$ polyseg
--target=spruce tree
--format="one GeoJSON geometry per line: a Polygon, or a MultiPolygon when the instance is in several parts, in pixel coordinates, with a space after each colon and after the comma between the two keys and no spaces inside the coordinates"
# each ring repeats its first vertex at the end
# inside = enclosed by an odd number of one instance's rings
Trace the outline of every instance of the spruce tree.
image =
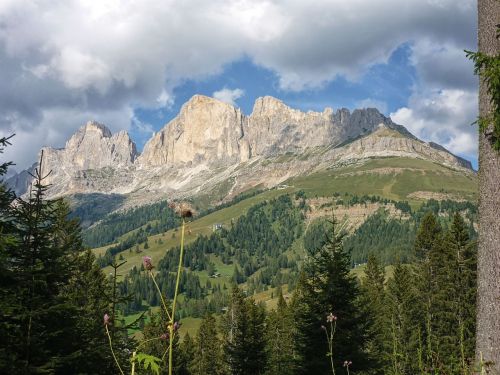
{"type": "Polygon", "coordinates": [[[358,281],[350,272],[350,260],[342,245],[343,234],[336,233],[336,223],[334,219],[331,223],[331,232],[327,236],[326,244],[315,254],[310,257],[304,268],[304,276],[300,281],[298,285],[300,300],[295,303],[308,306],[308,316],[302,316],[300,329],[304,332],[302,347],[304,351],[303,373],[324,373],[331,371],[329,362],[326,356],[328,349],[325,336],[321,326],[326,324],[326,317],[331,313],[337,317],[333,348],[333,355],[334,365],[337,371],[341,371],[343,362],[347,360],[353,363],[351,369],[355,371],[368,370],[371,366],[371,361],[369,356],[366,352],[368,321],[367,317],[360,305],[358,281]]]}
{"type": "Polygon", "coordinates": [[[453,268],[454,286],[453,300],[455,308],[453,317],[455,318],[454,330],[458,342],[455,350],[455,354],[459,359],[459,363],[457,367],[464,371],[471,367],[474,357],[475,337],[476,323],[475,319],[476,313],[477,275],[477,257],[476,244],[470,240],[468,229],[462,217],[459,213],[454,213],[453,220],[450,229],[446,234],[445,239],[445,246],[449,249],[454,258],[453,268]]]}
{"type": "Polygon", "coordinates": [[[266,363],[265,350],[264,328],[265,314],[263,307],[256,304],[251,298],[246,300],[242,291],[234,285],[230,305],[222,320],[222,326],[224,337],[224,354],[230,374],[241,375],[260,374],[264,373],[266,363]]]}
{"type": "Polygon", "coordinates": [[[407,375],[419,373],[424,373],[423,332],[425,328],[425,323],[423,317],[421,303],[415,283],[415,275],[411,267],[397,264],[394,269],[393,276],[387,281],[387,303],[389,324],[390,344],[390,366],[386,372],[395,375],[407,375]]]}
{"type": "Polygon", "coordinates": [[[110,372],[108,351],[105,347],[107,343],[103,331],[103,315],[107,306],[107,300],[104,293],[106,286],[102,272],[95,266],[93,254],[84,251],[78,221],[68,219],[69,206],[61,200],[50,201],[45,198],[44,176],[41,175],[42,157],[34,176],[35,180],[27,198],[17,198],[15,205],[3,205],[14,197],[0,183],[0,245],[2,274],[1,293],[2,320],[0,326],[2,341],[0,352],[0,373],[75,373],[75,368],[79,371],[98,374],[110,372]]]}
{"type": "Polygon", "coordinates": [[[211,315],[207,315],[202,321],[195,340],[194,347],[194,358],[190,365],[190,372],[194,375],[217,375],[222,373],[222,362],[221,343],[218,337],[218,335],[215,318],[211,315]]]}
{"type": "Polygon", "coordinates": [[[386,295],[384,287],[385,279],[385,272],[378,259],[375,255],[371,254],[368,258],[368,262],[364,271],[365,275],[362,280],[362,287],[361,304],[365,309],[369,320],[367,350],[376,361],[377,373],[384,373],[388,365],[389,354],[388,343],[388,339],[389,326],[387,316],[386,295]]]}
{"type": "Polygon", "coordinates": [[[284,299],[280,288],[278,295],[278,302],[276,310],[269,312],[266,322],[266,335],[268,364],[266,374],[271,375],[286,375],[295,374],[301,358],[297,351],[294,343],[296,328],[293,313],[284,299]]]}
{"type": "MultiPolygon", "coordinates": [[[[414,253],[417,260],[417,278],[416,282],[420,301],[422,308],[425,327],[422,333],[422,341],[424,344],[424,353],[423,360],[426,371],[435,371],[438,365],[436,356],[438,343],[437,338],[435,313],[439,307],[436,304],[436,295],[439,291],[440,287],[438,283],[439,278],[437,274],[439,269],[442,265],[440,259],[443,248],[442,239],[442,229],[435,216],[431,210],[425,214],[420,224],[415,241],[414,248],[414,253]]],[[[446,261],[449,260],[447,256],[446,261]]]]}

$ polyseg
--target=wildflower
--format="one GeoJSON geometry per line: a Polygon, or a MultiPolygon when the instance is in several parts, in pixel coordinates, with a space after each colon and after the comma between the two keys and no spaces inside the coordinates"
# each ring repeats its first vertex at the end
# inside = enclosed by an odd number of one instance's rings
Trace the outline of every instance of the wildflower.
{"type": "Polygon", "coordinates": [[[160,337],[161,340],[165,340],[165,341],[169,339],[169,333],[163,333],[160,337]]]}
{"type": "Polygon", "coordinates": [[[180,327],[181,323],[179,322],[175,322],[173,328],[175,333],[180,327]]]}
{"type": "Polygon", "coordinates": [[[325,326],[323,325],[321,325],[321,329],[325,331],[327,330],[325,326]]]}
{"type": "Polygon", "coordinates": [[[346,361],[348,360],[344,361],[343,366],[344,367],[350,367],[348,366],[352,365],[352,361],[346,361]]]}
{"type": "Polygon", "coordinates": [[[153,270],[152,259],[150,256],[144,256],[143,259],[143,264],[145,269],[149,271],[153,270]]]}
{"type": "Polygon", "coordinates": [[[108,314],[106,312],[104,315],[104,325],[109,325],[110,323],[110,318],[108,314]]]}
{"type": "Polygon", "coordinates": [[[337,320],[337,317],[331,313],[326,317],[328,318],[326,318],[328,323],[332,323],[332,322],[337,320]]]}

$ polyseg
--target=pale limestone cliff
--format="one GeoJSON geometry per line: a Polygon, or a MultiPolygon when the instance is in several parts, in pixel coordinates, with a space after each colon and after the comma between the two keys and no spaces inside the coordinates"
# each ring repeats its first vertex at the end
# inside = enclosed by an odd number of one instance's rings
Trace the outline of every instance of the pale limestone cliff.
{"type": "MultiPolygon", "coordinates": [[[[375,109],[354,110],[340,109],[334,112],[330,107],[321,112],[303,112],[289,107],[279,100],[271,97],[257,98],[251,116],[246,116],[237,108],[212,98],[196,95],[184,104],[179,114],[149,140],[140,156],[126,131],[112,135],[105,126],[91,121],[70,138],[63,149],[44,148],[44,172],[53,171],[46,182],[52,184],[47,195],[52,197],[76,193],[125,193],[143,202],[163,196],[184,198],[213,191],[221,191],[225,194],[235,194],[255,186],[272,187],[290,178],[372,158],[389,157],[405,157],[426,159],[466,173],[472,173],[470,163],[453,155],[439,145],[420,141],[403,127],[394,123],[375,109]]],[[[25,178],[17,178],[17,186],[26,186],[25,178]]]]}
{"type": "MultiPolygon", "coordinates": [[[[50,184],[52,193],[59,195],[67,193],[78,192],[86,186],[92,185],[91,180],[82,181],[82,172],[89,174],[104,174],[108,176],[133,165],[138,155],[135,144],[124,130],[112,135],[110,130],[100,123],[90,121],[82,127],[67,141],[65,147],[61,149],[55,149],[48,147],[43,148],[43,154],[42,175],[49,174],[45,181],[46,184],[50,184]]],[[[104,190],[117,187],[115,186],[97,186],[95,190],[104,190]]]]}
{"type": "Polygon", "coordinates": [[[247,142],[242,141],[244,124],[247,120],[240,110],[230,105],[214,99],[196,94],[182,108],[178,116],[152,137],[145,146],[143,152],[138,161],[139,167],[158,166],[170,167],[181,166],[193,166],[198,164],[223,165],[232,164],[247,160],[250,156],[250,151],[247,142]]]}

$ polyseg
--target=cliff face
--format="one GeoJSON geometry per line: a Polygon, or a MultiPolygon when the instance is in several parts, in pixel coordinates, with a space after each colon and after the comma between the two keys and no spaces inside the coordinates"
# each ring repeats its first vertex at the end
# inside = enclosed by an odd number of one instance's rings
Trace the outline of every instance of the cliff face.
{"type": "Polygon", "coordinates": [[[112,135],[109,129],[103,125],[96,122],[90,121],[76,132],[66,143],[65,147],[61,149],[55,149],[48,147],[43,148],[44,157],[42,167],[42,174],[45,175],[51,172],[44,183],[52,185],[49,191],[52,195],[62,195],[75,192],[79,192],[93,186],[97,190],[107,191],[111,188],[117,188],[117,186],[109,186],[105,183],[98,186],[92,183],[93,176],[101,174],[102,178],[133,165],[138,155],[135,145],[125,131],[112,135]],[[89,179],[85,180],[87,174],[89,179]]]}
{"type": "Polygon", "coordinates": [[[196,95],[182,107],[180,114],[159,132],[146,144],[143,154],[139,157],[138,164],[145,166],[186,166],[198,164],[227,165],[245,161],[255,156],[273,156],[285,153],[297,153],[309,148],[334,145],[369,132],[381,123],[391,125],[392,121],[381,114],[375,109],[356,110],[351,114],[347,109],[340,109],[335,114],[331,108],[327,108],[322,112],[309,112],[305,113],[287,106],[282,101],[269,96],[257,99],[251,115],[246,117],[240,110],[230,105],[208,97],[196,95]]]}
{"type": "Polygon", "coordinates": [[[249,156],[247,144],[243,141],[243,127],[247,120],[240,110],[235,108],[228,104],[200,95],[196,95],[183,106],[178,116],[157,133],[153,137],[145,146],[142,155],[138,158],[138,163],[141,167],[156,166],[172,167],[179,166],[191,166],[204,163],[222,165],[232,164],[247,160],[249,156]]]}
{"type": "MultiPolygon", "coordinates": [[[[145,146],[140,157],[135,145],[125,131],[113,135],[103,124],[89,122],[70,138],[63,149],[44,148],[44,172],[53,171],[45,183],[50,183],[49,196],[56,196],[75,193],[131,193],[141,197],[164,195],[188,197],[215,189],[228,181],[233,181],[229,193],[241,191],[256,185],[273,186],[291,177],[370,158],[394,156],[426,159],[467,173],[471,172],[470,163],[453,155],[439,145],[422,142],[412,135],[402,126],[394,123],[375,109],[362,109],[351,112],[346,109],[334,111],[328,107],[322,112],[303,112],[289,107],[279,100],[271,97],[257,98],[251,115],[247,116],[233,106],[205,96],[195,95],[182,108],[178,116],[152,137],[145,146]],[[278,158],[279,164],[272,162],[278,158]]],[[[19,192],[30,183],[24,174],[14,179],[19,192]]]]}

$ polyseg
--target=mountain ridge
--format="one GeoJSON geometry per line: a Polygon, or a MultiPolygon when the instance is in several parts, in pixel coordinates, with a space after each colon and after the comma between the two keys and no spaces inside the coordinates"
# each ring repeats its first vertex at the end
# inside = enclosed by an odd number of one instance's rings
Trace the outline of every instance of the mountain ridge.
{"type": "MultiPolygon", "coordinates": [[[[114,193],[153,197],[159,194],[166,194],[174,198],[190,197],[231,181],[232,185],[228,190],[232,194],[260,185],[271,187],[292,177],[377,157],[399,156],[426,159],[465,173],[474,173],[469,162],[454,155],[439,145],[420,141],[403,126],[397,124],[374,108],[350,110],[343,108],[336,111],[328,107],[321,112],[304,112],[290,107],[280,100],[269,96],[256,99],[251,115],[245,115],[240,109],[211,97],[195,95],[183,105],[178,115],[152,136],[140,154],[133,141],[124,130],[113,135],[106,126],[92,120],[79,129],[66,143],[63,149],[44,148],[44,172],[53,171],[50,176],[48,196],[55,197],[76,193],[114,193]],[[274,162],[280,158],[289,158],[279,165],[274,162]]],[[[19,195],[25,192],[30,175],[24,173],[23,178],[14,175],[6,181],[19,195]]]]}

